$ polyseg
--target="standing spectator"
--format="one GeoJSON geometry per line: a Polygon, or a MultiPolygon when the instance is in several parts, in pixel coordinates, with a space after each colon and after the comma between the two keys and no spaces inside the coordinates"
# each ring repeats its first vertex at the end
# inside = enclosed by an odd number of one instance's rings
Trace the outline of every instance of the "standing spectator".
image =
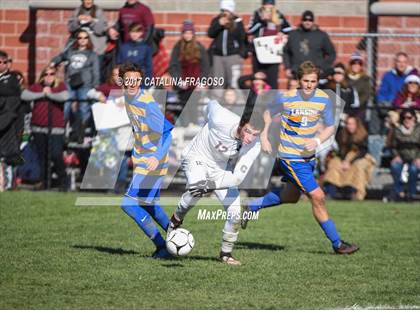
{"type": "Polygon", "coordinates": [[[224,84],[219,86],[224,88],[228,87],[233,88],[238,88],[237,81],[241,72],[241,67],[243,60],[247,55],[246,44],[246,34],[243,23],[241,18],[234,14],[235,8],[235,2],[232,0],[222,0],[220,5],[221,13],[212,19],[207,35],[213,40],[210,46],[210,52],[212,56],[213,76],[224,78],[224,84]]]}
{"type": "Polygon", "coordinates": [[[23,127],[23,118],[19,115],[21,107],[20,98],[21,89],[17,75],[9,70],[9,58],[7,53],[0,50],[0,191],[1,191],[13,188],[14,178],[14,167],[22,162],[22,159],[20,153],[21,131],[23,127]]]}
{"type": "Polygon", "coordinates": [[[69,94],[64,83],[59,80],[56,75],[56,69],[52,67],[48,67],[42,70],[39,81],[22,92],[21,98],[25,101],[33,101],[33,106],[31,124],[35,147],[40,164],[40,180],[43,184],[42,188],[47,188],[49,156],[54,164],[54,167],[57,174],[61,190],[67,190],[67,180],[63,158],[64,138],[65,125],[64,120],[64,104],[69,98],[69,94]]]}
{"type": "Polygon", "coordinates": [[[116,98],[111,97],[114,90],[115,94],[113,95],[121,96],[123,95],[121,89],[122,85],[119,76],[119,67],[115,66],[113,69],[111,74],[108,78],[106,82],[101,84],[94,89],[90,90],[88,93],[88,97],[92,99],[96,100],[102,103],[106,103],[108,100],[112,100],[116,98]]]}
{"type": "Polygon", "coordinates": [[[420,123],[417,123],[416,113],[412,108],[407,110],[403,110],[400,114],[400,124],[392,131],[389,142],[393,152],[394,157],[391,162],[391,172],[394,183],[394,194],[396,199],[400,200],[405,197],[402,185],[402,183],[408,183],[408,200],[413,199],[416,193],[416,186],[418,173],[420,169],[420,123]]]}
{"type": "Polygon", "coordinates": [[[400,108],[409,108],[414,107],[412,108],[420,109],[420,80],[419,76],[413,74],[406,77],[403,89],[397,95],[393,103],[395,107],[400,108]]]}
{"type": "Polygon", "coordinates": [[[106,37],[107,23],[106,18],[101,9],[96,5],[95,5],[93,0],[81,0],[82,4],[80,7],[76,8],[72,16],[68,22],[68,28],[71,34],[75,34],[82,29],[88,32],[93,45],[93,49],[98,55],[102,55],[104,53],[106,46],[106,37]]]}
{"type": "MultiPolygon", "coordinates": [[[[88,32],[84,30],[80,30],[76,35],[77,40],[70,49],[67,50],[52,59],[50,66],[54,67],[65,61],[68,62],[65,71],[65,81],[70,94],[71,100],[76,100],[78,103],[78,108],[81,124],[78,134],[78,142],[82,143],[84,139],[84,133],[89,121],[91,117],[91,110],[87,95],[88,91],[98,85],[100,80],[100,75],[99,60],[97,55],[93,50],[93,46],[89,36],[88,32]]],[[[65,122],[70,119],[72,101],[66,101],[64,109],[65,122]]]]}
{"type": "MultiPolygon", "coordinates": [[[[267,82],[267,77],[265,73],[261,71],[252,74],[243,76],[239,78],[238,82],[240,89],[249,89],[250,91],[246,103],[248,107],[254,106],[257,100],[258,96],[264,94],[272,88],[267,82]]],[[[263,101],[267,102],[265,97],[260,97],[258,104],[263,102],[263,101]]]]}
{"type": "MultiPolygon", "coordinates": [[[[269,36],[286,34],[292,30],[289,23],[281,12],[275,8],[275,0],[263,0],[260,8],[254,12],[248,27],[248,34],[253,36],[255,38],[265,36],[269,36]]],[[[278,80],[279,64],[260,64],[254,51],[252,61],[254,73],[262,71],[266,74],[268,83],[272,89],[278,89],[278,80]]]]}
{"type": "Polygon", "coordinates": [[[291,77],[293,72],[297,72],[298,67],[305,61],[310,61],[321,69],[321,75],[325,75],[332,66],[336,58],[336,51],[327,33],[319,29],[319,26],[314,23],[314,13],[308,10],[303,12],[300,26],[296,30],[292,30],[289,34],[288,41],[284,47],[283,58],[287,76],[291,77]]]}
{"type": "Polygon", "coordinates": [[[341,98],[344,102],[344,108],[343,113],[346,115],[350,114],[360,116],[360,109],[359,111],[360,103],[358,97],[357,91],[351,86],[345,78],[346,70],[345,66],[341,63],[339,63],[334,66],[332,78],[324,88],[329,89],[335,92],[337,98],[341,98]]]}
{"type": "Polygon", "coordinates": [[[338,150],[336,156],[329,160],[327,164],[327,169],[324,177],[324,181],[327,193],[334,198],[338,189],[344,191],[345,196],[350,196],[344,198],[352,198],[358,200],[363,200],[366,195],[366,187],[372,175],[375,164],[375,160],[367,152],[367,132],[361,120],[357,117],[353,116],[349,116],[346,121],[345,127],[337,134],[336,140],[338,145],[338,150]]]}
{"type": "Polygon", "coordinates": [[[362,56],[358,52],[354,52],[350,58],[349,64],[349,68],[347,72],[346,79],[350,86],[352,86],[357,92],[360,104],[359,110],[360,112],[359,116],[360,116],[364,122],[365,120],[366,111],[369,101],[373,95],[373,90],[371,81],[371,77],[369,77],[365,71],[364,66],[364,61],[362,56]]]}
{"type": "Polygon", "coordinates": [[[152,48],[147,44],[146,44],[142,38],[144,30],[142,25],[134,23],[129,28],[129,34],[130,40],[127,42],[122,44],[118,52],[117,57],[117,64],[121,64],[129,62],[135,64],[141,68],[144,73],[144,78],[152,78],[152,48]]]}
{"type": "MultiPolygon", "coordinates": [[[[187,78],[195,78],[195,79],[208,76],[210,68],[207,52],[202,44],[196,40],[194,26],[191,20],[187,20],[183,22],[182,31],[182,35],[180,40],[175,45],[172,51],[169,69],[170,75],[174,78],[182,78],[183,80],[187,78]]],[[[184,85],[178,90],[178,97],[183,108],[184,107],[195,88],[194,86],[184,85]]],[[[188,122],[195,122],[197,119],[197,106],[194,104],[189,106],[189,109],[183,115],[183,120],[188,122]]]]}
{"type": "Polygon", "coordinates": [[[405,78],[409,75],[413,74],[417,74],[417,69],[413,68],[414,67],[408,65],[408,55],[403,52],[399,52],[395,55],[394,64],[394,68],[386,72],[383,77],[380,86],[379,90],[377,94],[377,104],[384,106],[390,106],[395,99],[398,93],[403,87],[405,78]]]}
{"type": "Polygon", "coordinates": [[[102,57],[101,66],[101,83],[105,82],[111,74],[113,69],[117,62],[117,54],[119,47],[120,40],[119,39],[119,33],[116,25],[113,25],[108,28],[107,33],[107,38],[106,47],[104,53],[102,57]]]}
{"type": "Polygon", "coordinates": [[[119,16],[118,23],[122,40],[126,42],[130,40],[129,29],[130,25],[135,24],[141,24],[144,30],[143,39],[148,45],[152,45],[154,29],[154,18],[152,13],[149,7],[143,4],[136,0],[127,0],[125,4],[119,11],[119,16]]]}

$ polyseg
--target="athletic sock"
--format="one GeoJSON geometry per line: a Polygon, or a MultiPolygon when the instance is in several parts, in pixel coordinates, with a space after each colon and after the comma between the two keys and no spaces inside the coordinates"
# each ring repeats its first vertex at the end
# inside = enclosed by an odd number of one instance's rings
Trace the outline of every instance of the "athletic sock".
{"type": "Polygon", "coordinates": [[[249,209],[254,212],[255,212],[263,208],[265,208],[281,204],[280,193],[268,192],[265,196],[252,200],[248,205],[249,209]]]}
{"type": "Polygon", "coordinates": [[[339,234],[336,229],[334,222],[330,219],[328,219],[328,220],[322,223],[320,223],[320,225],[328,239],[331,241],[332,245],[334,248],[338,248],[340,245],[340,241],[341,239],[339,234]]]}
{"type": "Polygon", "coordinates": [[[158,204],[154,204],[154,205],[147,206],[143,206],[143,207],[164,230],[167,231],[169,224],[169,219],[163,208],[159,205],[158,204]]]}
{"type": "Polygon", "coordinates": [[[154,223],[150,215],[144,208],[140,206],[136,200],[125,196],[123,199],[121,207],[125,213],[131,217],[143,231],[154,244],[159,248],[165,245],[165,241],[162,237],[157,227],[154,223]]]}

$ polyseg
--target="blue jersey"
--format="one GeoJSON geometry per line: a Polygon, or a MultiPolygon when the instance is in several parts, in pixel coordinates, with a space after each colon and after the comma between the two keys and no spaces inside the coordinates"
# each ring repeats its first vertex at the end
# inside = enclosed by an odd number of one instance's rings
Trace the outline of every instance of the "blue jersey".
{"type": "Polygon", "coordinates": [[[308,151],[304,149],[304,144],[307,139],[314,138],[322,123],[327,127],[334,125],[334,118],[333,107],[328,95],[320,89],[316,89],[311,97],[307,99],[303,97],[300,90],[292,90],[282,94],[278,94],[273,101],[268,107],[271,115],[275,115],[280,114],[280,124],[279,137],[278,158],[289,160],[306,160],[314,157],[316,151],[308,151]]]}
{"type": "Polygon", "coordinates": [[[168,151],[170,146],[172,125],[168,120],[166,120],[157,103],[149,92],[142,89],[138,95],[130,102],[126,101],[126,109],[133,128],[135,141],[132,153],[132,158],[134,166],[134,173],[146,175],[162,176],[167,173],[168,163],[168,151]],[[156,157],[159,161],[159,165],[155,170],[151,171],[147,169],[146,160],[151,157],[156,157]]]}

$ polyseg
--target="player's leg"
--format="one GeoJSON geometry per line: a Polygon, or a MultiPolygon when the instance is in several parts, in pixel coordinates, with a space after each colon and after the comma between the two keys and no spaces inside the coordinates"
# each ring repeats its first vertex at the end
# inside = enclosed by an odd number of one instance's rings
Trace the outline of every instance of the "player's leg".
{"type": "Polygon", "coordinates": [[[226,219],[222,233],[222,240],[220,256],[221,261],[227,264],[232,265],[241,265],[240,261],[236,259],[232,256],[232,252],[234,247],[235,242],[237,241],[240,227],[241,212],[240,199],[239,191],[235,188],[230,188],[232,189],[216,190],[215,193],[218,198],[222,203],[227,213],[227,219],[226,219]]]}
{"type": "MultiPolygon", "coordinates": [[[[201,197],[194,197],[188,190],[182,194],[181,198],[178,203],[177,207],[170,220],[170,224],[168,229],[168,233],[172,230],[177,228],[182,224],[183,220],[190,209],[192,209],[201,197]]],[[[206,183],[207,173],[207,167],[203,161],[199,159],[191,159],[185,160],[183,168],[187,179],[187,189],[190,184],[195,184],[202,181],[206,183]]]]}

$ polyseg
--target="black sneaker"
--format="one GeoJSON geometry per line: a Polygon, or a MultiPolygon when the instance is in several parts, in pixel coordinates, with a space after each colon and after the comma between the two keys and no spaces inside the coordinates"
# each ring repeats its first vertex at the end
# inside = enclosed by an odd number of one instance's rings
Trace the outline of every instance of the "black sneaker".
{"type": "Polygon", "coordinates": [[[359,250],[359,247],[353,244],[351,244],[342,240],[340,241],[340,245],[338,248],[334,248],[335,253],[338,254],[350,254],[354,253],[359,250]]]}

